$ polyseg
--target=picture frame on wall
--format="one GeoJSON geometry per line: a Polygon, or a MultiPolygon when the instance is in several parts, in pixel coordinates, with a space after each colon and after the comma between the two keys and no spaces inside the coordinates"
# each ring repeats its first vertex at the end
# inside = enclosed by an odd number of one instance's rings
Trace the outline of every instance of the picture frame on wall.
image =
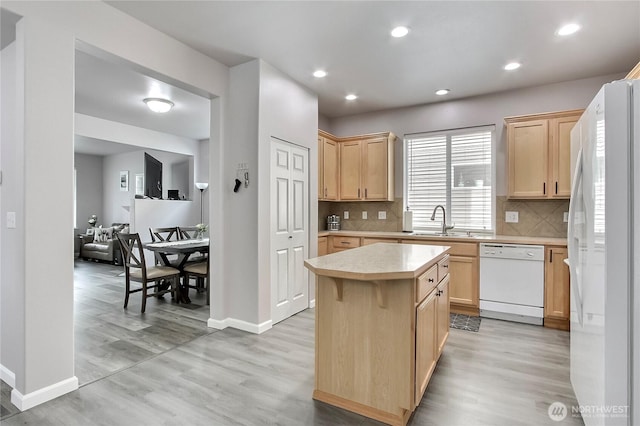
{"type": "Polygon", "coordinates": [[[127,171],[120,171],[120,190],[123,191],[129,191],[129,172],[127,171]]]}
{"type": "Polygon", "coordinates": [[[144,175],[142,174],[136,174],[135,177],[135,195],[144,195],[144,175]]]}

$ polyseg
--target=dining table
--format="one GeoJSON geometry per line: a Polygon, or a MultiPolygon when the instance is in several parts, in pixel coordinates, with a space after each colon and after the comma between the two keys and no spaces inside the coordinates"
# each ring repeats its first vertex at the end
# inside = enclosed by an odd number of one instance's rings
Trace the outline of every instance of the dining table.
{"type": "MultiPolygon", "coordinates": [[[[209,238],[195,239],[189,239],[174,241],[169,241],[153,242],[144,244],[144,248],[154,252],[162,261],[164,265],[173,267],[180,270],[181,277],[184,276],[184,267],[187,263],[190,257],[195,253],[209,253],[209,238]],[[170,255],[178,255],[177,263],[172,261],[167,257],[170,255]]],[[[188,295],[188,287],[186,283],[179,286],[180,290],[177,297],[178,302],[190,303],[190,299],[188,295]]]]}

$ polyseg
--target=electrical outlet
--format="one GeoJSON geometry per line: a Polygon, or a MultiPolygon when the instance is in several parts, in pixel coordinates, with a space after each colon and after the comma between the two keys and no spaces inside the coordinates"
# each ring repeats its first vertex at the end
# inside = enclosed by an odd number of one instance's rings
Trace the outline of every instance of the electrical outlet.
{"type": "Polygon", "coordinates": [[[367,211],[363,211],[362,214],[362,218],[363,220],[367,220],[367,211]]]}
{"type": "Polygon", "coordinates": [[[563,215],[563,222],[568,222],[569,217],[568,216],[568,212],[564,212],[563,215]]]}
{"type": "Polygon", "coordinates": [[[349,218],[349,211],[344,211],[343,214],[343,219],[348,220],[349,218]]]}
{"type": "Polygon", "coordinates": [[[378,219],[381,220],[386,220],[386,211],[378,211],[378,219]]]}
{"type": "Polygon", "coordinates": [[[505,222],[508,223],[518,223],[519,219],[519,215],[517,211],[516,212],[512,211],[506,211],[505,214],[505,222]]]}

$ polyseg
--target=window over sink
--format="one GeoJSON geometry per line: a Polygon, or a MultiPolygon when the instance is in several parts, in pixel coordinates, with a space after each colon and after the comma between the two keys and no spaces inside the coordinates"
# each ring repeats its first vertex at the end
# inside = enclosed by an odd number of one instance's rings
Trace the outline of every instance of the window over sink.
{"type": "Polygon", "coordinates": [[[455,230],[483,232],[492,232],[494,228],[495,199],[494,194],[494,172],[493,149],[495,137],[495,126],[478,127],[405,135],[404,142],[404,203],[413,213],[413,225],[415,230],[440,230],[442,218],[439,213],[434,221],[429,220],[436,205],[445,206],[448,226],[455,224],[455,230]]]}

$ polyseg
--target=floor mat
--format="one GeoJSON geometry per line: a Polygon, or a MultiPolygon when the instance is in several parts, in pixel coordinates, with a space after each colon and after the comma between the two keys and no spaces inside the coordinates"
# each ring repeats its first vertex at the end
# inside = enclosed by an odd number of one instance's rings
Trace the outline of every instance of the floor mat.
{"type": "Polygon", "coordinates": [[[463,330],[476,332],[479,331],[480,324],[481,322],[481,318],[462,314],[450,313],[450,327],[453,328],[463,330]]]}

